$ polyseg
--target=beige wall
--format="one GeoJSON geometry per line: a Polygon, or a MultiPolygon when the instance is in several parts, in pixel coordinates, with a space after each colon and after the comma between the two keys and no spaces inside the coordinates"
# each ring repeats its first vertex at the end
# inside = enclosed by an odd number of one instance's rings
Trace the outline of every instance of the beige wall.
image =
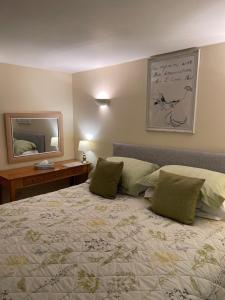
{"type": "MultiPolygon", "coordinates": [[[[199,85],[197,99],[196,131],[194,135],[189,134],[154,132],[145,132],[145,118],[147,71],[147,60],[142,60],[87,72],[78,73],[73,75],[73,90],[74,104],[72,99],[72,79],[70,74],[15,66],[0,63],[0,169],[5,169],[11,167],[19,167],[25,164],[18,164],[8,165],[7,160],[3,116],[3,112],[44,111],[62,111],[64,117],[65,159],[74,157],[73,131],[75,127],[75,136],[77,143],[80,138],[86,138],[86,135],[91,134],[96,142],[96,149],[97,155],[107,156],[111,154],[113,142],[124,142],[140,144],[165,146],[225,152],[225,140],[224,136],[225,120],[225,43],[201,48],[201,53],[199,73],[199,85]],[[111,99],[111,104],[108,110],[101,110],[94,100],[101,91],[106,91],[111,99]],[[73,103],[74,105],[74,128],[73,127],[73,103]]],[[[29,161],[26,165],[33,163],[29,161]]]]}
{"type": "Polygon", "coordinates": [[[8,164],[7,159],[5,133],[4,126],[3,113],[8,112],[24,112],[47,111],[60,111],[63,113],[64,121],[64,157],[60,157],[53,160],[60,160],[74,157],[73,112],[72,85],[72,78],[71,74],[42,70],[38,69],[14,66],[15,65],[0,64],[0,170],[9,168],[13,168],[32,164],[32,162],[29,162],[21,164],[8,164]]]}
{"type": "Polygon", "coordinates": [[[225,152],[225,43],[201,48],[197,101],[196,126],[196,134],[192,134],[153,132],[145,131],[146,94],[147,78],[147,60],[142,60],[87,72],[78,73],[73,75],[74,112],[75,134],[75,139],[85,138],[87,134],[92,134],[96,143],[97,153],[104,156],[111,155],[112,147],[112,142],[123,142],[139,144],[165,146],[181,148],[197,149],[201,150],[225,152]],[[112,99],[111,105],[107,111],[101,111],[94,101],[96,95],[104,89],[112,99]]]}

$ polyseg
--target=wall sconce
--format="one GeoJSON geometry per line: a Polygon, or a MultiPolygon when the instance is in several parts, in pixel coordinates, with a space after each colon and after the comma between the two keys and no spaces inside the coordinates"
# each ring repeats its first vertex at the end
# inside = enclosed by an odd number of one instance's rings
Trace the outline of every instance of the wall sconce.
{"type": "Polygon", "coordinates": [[[110,103],[110,99],[106,99],[96,98],[95,101],[99,106],[108,106],[110,103]]]}

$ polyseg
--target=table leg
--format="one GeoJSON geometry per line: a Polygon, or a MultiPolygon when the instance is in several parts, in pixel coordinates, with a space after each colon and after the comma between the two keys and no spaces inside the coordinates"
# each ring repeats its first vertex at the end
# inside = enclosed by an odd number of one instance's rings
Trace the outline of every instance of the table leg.
{"type": "Polygon", "coordinates": [[[86,172],[85,174],[81,174],[76,176],[75,178],[74,176],[75,183],[74,181],[74,185],[77,185],[85,182],[88,178],[88,174],[86,172]]]}
{"type": "Polygon", "coordinates": [[[2,203],[3,197],[3,190],[1,184],[0,187],[0,204],[4,204],[2,203]]]}
{"type": "Polygon", "coordinates": [[[10,197],[10,202],[17,200],[16,199],[16,189],[14,185],[12,184],[10,184],[10,191],[9,189],[10,197]]]}
{"type": "Polygon", "coordinates": [[[69,178],[70,182],[70,186],[76,185],[75,184],[75,176],[73,176],[69,178]]]}

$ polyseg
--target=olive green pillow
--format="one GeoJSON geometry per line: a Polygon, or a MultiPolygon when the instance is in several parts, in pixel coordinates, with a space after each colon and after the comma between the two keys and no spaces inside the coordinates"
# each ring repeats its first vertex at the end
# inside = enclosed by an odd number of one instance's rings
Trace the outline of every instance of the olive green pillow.
{"type": "Polygon", "coordinates": [[[203,196],[201,200],[210,207],[215,208],[219,208],[224,201],[225,197],[225,174],[205,169],[186,166],[178,165],[167,165],[162,167],[158,170],[149,175],[146,176],[139,181],[139,184],[150,187],[156,187],[158,183],[159,179],[159,174],[160,170],[179,175],[190,177],[205,179],[205,182],[201,190],[203,196]]]}
{"type": "Polygon", "coordinates": [[[120,192],[124,194],[127,194],[133,196],[137,196],[142,192],[144,192],[147,188],[148,187],[137,185],[138,180],[151,173],[158,169],[159,167],[158,165],[148,162],[132,158],[124,157],[110,157],[106,159],[109,161],[117,162],[122,161],[124,162],[120,187],[120,192]]]}
{"type": "Polygon", "coordinates": [[[195,212],[197,201],[199,197],[201,188],[204,183],[205,179],[194,178],[183,176],[178,175],[170,173],[164,171],[160,171],[158,184],[153,195],[152,202],[151,210],[157,214],[166,217],[170,218],[185,224],[191,224],[194,222],[195,212]]]}
{"type": "Polygon", "coordinates": [[[118,188],[118,185],[121,177],[123,166],[123,162],[112,162],[102,159],[104,158],[99,158],[95,169],[92,178],[89,188],[92,193],[102,196],[106,198],[114,199],[116,196],[118,188]]]}

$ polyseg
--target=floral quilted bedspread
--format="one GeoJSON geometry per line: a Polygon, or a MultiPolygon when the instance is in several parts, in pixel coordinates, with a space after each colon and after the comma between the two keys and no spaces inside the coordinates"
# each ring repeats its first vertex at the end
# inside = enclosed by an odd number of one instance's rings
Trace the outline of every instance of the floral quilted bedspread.
{"type": "Polygon", "coordinates": [[[225,299],[225,222],[197,219],[194,226],[183,225],[156,215],[148,209],[149,203],[142,198],[134,198],[120,194],[114,201],[106,199],[90,194],[87,183],[80,185],[0,206],[0,299],[12,300],[118,300],[138,299],[143,300],[180,299],[184,300],[211,299],[225,299]]]}

